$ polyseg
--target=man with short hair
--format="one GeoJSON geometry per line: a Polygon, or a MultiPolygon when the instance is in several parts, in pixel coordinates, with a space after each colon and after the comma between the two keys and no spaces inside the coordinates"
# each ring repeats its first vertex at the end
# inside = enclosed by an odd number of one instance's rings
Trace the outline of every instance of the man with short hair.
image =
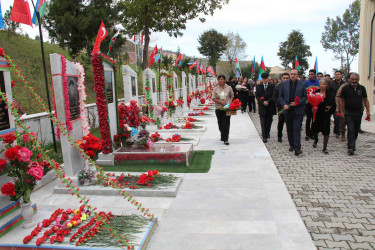
{"type": "MultiPolygon", "coordinates": [[[[278,114],[283,108],[278,100],[279,96],[281,83],[285,81],[289,80],[290,76],[289,73],[283,73],[282,75],[281,82],[276,85],[273,92],[273,99],[276,104],[278,114]]],[[[277,124],[278,131],[277,136],[278,134],[278,142],[282,143],[282,133],[284,125],[285,119],[284,114],[282,113],[278,115],[278,126],[277,124]]]]}
{"type": "Polygon", "coordinates": [[[284,109],[285,115],[289,145],[290,145],[289,151],[295,151],[296,156],[302,154],[301,145],[301,129],[303,118],[305,111],[305,105],[307,98],[306,86],[303,81],[298,80],[299,74],[298,70],[292,68],[290,75],[290,80],[285,81],[281,83],[279,97],[279,101],[281,105],[284,109]],[[298,103],[296,103],[297,99],[296,97],[300,98],[299,99],[298,103]]]}
{"type": "Polygon", "coordinates": [[[331,74],[325,74],[325,77],[328,83],[329,84],[332,80],[331,76],[329,75],[331,74]]]}
{"type": "Polygon", "coordinates": [[[321,81],[319,80],[323,78],[323,73],[319,72],[318,74],[317,72],[317,80],[321,81]]]}
{"type": "MultiPolygon", "coordinates": [[[[335,72],[335,80],[330,83],[329,82],[329,86],[334,92],[336,96],[337,92],[341,85],[342,85],[346,82],[341,78],[343,78],[342,73],[342,72],[338,70],[336,71],[335,72]]],[[[338,116],[337,115],[339,107],[337,107],[336,110],[333,115],[334,119],[334,126],[333,131],[337,138],[341,137],[340,136],[340,117],[338,116]]],[[[345,136],[344,134],[343,136],[345,136]]]]}
{"type": "Polygon", "coordinates": [[[263,142],[267,144],[267,139],[270,138],[270,131],[273,119],[273,117],[276,113],[275,104],[272,99],[274,87],[275,87],[273,83],[269,81],[269,74],[264,72],[261,76],[262,83],[257,86],[255,95],[258,102],[258,108],[260,119],[262,132],[263,142]]]}
{"type": "MultiPolygon", "coordinates": [[[[313,135],[311,133],[311,129],[313,117],[312,107],[310,103],[307,102],[305,106],[305,112],[306,118],[305,131],[306,135],[305,139],[307,142],[310,138],[313,139],[313,135]]],[[[316,70],[314,69],[310,69],[309,72],[309,79],[305,82],[307,93],[307,94],[311,94],[312,93],[317,89],[318,89],[320,85],[319,80],[316,79],[316,70]]]]}
{"type": "Polygon", "coordinates": [[[345,118],[347,124],[348,154],[353,155],[356,149],[355,144],[358,136],[358,132],[360,128],[363,112],[363,102],[366,109],[366,113],[367,117],[370,117],[369,101],[368,101],[366,89],[365,87],[359,84],[359,75],[356,73],[352,73],[350,77],[350,84],[342,88],[340,96],[340,109],[342,112],[340,117],[345,118]],[[343,107],[345,107],[345,112],[343,111],[343,107]]]}

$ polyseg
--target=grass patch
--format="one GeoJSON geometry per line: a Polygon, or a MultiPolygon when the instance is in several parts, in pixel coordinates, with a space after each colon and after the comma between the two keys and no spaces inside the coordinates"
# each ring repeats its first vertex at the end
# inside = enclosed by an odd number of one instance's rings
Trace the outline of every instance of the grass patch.
{"type": "Polygon", "coordinates": [[[110,166],[100,165],[104,171],[123,172],[144,172],[150,170],[155,169],[162,173],[207,173],[211,166],[212,157],[216,151],[194,151],[193,157],[188,167],[186,166],[184,162],[179,163],[173,162],[142,162],[123,162],[114,166],[110,166]]]}

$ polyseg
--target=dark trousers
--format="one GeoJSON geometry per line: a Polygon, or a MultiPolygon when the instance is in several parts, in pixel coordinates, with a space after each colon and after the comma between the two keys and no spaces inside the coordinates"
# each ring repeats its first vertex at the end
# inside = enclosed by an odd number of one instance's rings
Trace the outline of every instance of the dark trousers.
{"type": "Polygon", "coordinates": [[[242,104],[241,109],[242,111],[246,111],[247,106],[248,102],[248,92],[241,94],[240,95],[240,100],[242,104]]]}
{"type": "Polygon", "coordinates": [[[337,116],[337,112],[334,112],[333,116],[334,118],[334,126],[333,130],[334,134],[335,134],[339,135],[340,133],[340,118],[341,117],[337,116]]]}
{"type": "Polygon", "coordinates": [[[306,137],[310,137],[312,136],[311,129],[313,118],[312,107],[308,102],[305,106],[306,123],[305,126],[306,133],[306,137]]]}
{"type": "Polygon", "coordinates": [[[256,113],[256,107],[255,100],[255,96],[249,96],[249,112],[253,112],[256,113]]]}
{"type": "Polygon", "coordinates": [[[215,111],[217,119],[218,125],[221,135],[221,140],[224,141],[228,141],[229,135],[230,124],[230,120],[231,116],[226,116],[226,111],[217,109],[215,111]]]}
{"type": "Polygon", "coordinates": [[[278,114],[278,127],[277,125],[278,131],[278,138],[282,138],[283,134],[282,132],[283,130],[285,119],[284,114],[280,114],[279,116],[278,114]]]}
{"type": "Polygon", "coordinates": [[[284,115],[287,129],[288,139],[290,147],[292,147],[296,150],[300,150],[301,148],[301,126],[302,128],[303,115],[297,115],[292,111],[290,111],[284,115]]]}
{"type": "Polygon", "coordinates": [[[358,134],[361,124],[362,116],[363,112],[362,111],[358,112],[345,111],[345,118],[347,126],[347,141],[348,149],[355,149],[355,145],[358,134]]]}
{"type": "Polygon", "coordinates": [[[268,138],[270,134],[270,131],[273,119],[273,115],[271,114],[268,114],[264,115],[260,115],[260,119],[262,132],[262,137],[264,138],[268,138]]]}

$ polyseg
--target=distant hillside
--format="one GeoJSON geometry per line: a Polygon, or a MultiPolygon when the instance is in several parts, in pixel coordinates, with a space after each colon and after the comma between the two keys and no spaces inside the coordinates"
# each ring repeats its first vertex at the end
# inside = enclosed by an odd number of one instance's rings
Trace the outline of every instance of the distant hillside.
{"type": "MultiPolygon", "coordinates": [[[[40,41],[30,39],[22,35],[14,35],[8,40],[6,31],[0,31],[0,47],[4,49],[6,55],[10,56],[15,62],[18,67],[28,79],[37,92],[47,104],[46,92],[42,59],[40,41]]],[[[37,103],[30,101],[30,96],[27,89],[24,88],[22,83],[18,81],[18,80],[14,74],[11,74],[11,78],[16,81],[16,85],[13,89],[13,95],[21,104],[26,110],[28,114],[43,112],[37,103]]],[[[50,64],[49,59],[49,55],[53,53],[63,54],[68,60],[71,60],[67,50],[59,47],[60,46],[48,43],[44,43],[45,58],[46,60],[50,94],[50,98],[52,98],[50,64]]],[[[92,65],[90,64],[85,67],[86,78],[85,79],[85,83],[87,95],[87,99],[86,103],[95,103],[94,85],[92,69],[92,65]]],[[[117,88],[118,98],[123,98],[123,89],[122,84],[118,84],[117,88]]],[[[118,75],[118,82],[122,82],[122,78],[118,75]]],[[[79,62],[84,65],[82,61],[78,58],[79,62]]],[[[117,72],[120,74],[121,70],[117,72]]]]}

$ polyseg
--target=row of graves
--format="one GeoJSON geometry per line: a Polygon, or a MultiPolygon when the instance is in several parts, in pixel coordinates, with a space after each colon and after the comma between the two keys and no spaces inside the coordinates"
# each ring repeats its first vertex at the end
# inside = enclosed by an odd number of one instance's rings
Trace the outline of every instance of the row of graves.
{"type": "Polygon", "coordinates": [[[138,96],[138,74],[127,65],[122,65],[122,80],[124,89],[124,102],[118,102],[116,85],[121,79],[116,79],[116,62],[103,54],[94,54],[92,58],[100,139],[91,134],[86,110],[85,75],[83,66],[78,63],[71,62],[61,55],[52,53],[50,57],[54,112],[50,113],[47,107],[20,69],[10,57],[0,48],[0,137],[1,141],[0,169],[2,173],[0,177],[1,186],[0,213],[0,249],[25,248],[54,248],[53,244],[58,244],[58,249],[78,249],[82,247],[122,249],[144,249],[157,225],[157,218],[146,208],[133,197],[140,196],[176,196],[181,181],[181,175],[164,175],[152,167],[153,163],[160,164],[182,165],[188,167],[194,155],[194,148],[199,142],[199,138],[206,130],[204,116],[213,114],[211,98],[212,90],[217,81],[213,78],[182,73],[180,84],[175,72],[161,72],[160,81],[152,70],[146,68],[142,77],[144,96],[138,96]],[[48,151],[44,151],[37,133],[25,125],[12,102],[12,88],[11,71],[16,75],[19,83],[29,90],[34,100],[48,113],[56,128],[56,137],[61,143],[63,164],[59,164],[49,157],[48,151]],[[83,206],[57,209],[48,213],[37,213],[37,204],[32,202],[31,193],[46,177],[46,173],[51,173],[59,179],[59,183],[54,189],[55,195],[64,194],[71,194],[77,197],[83,206]],[[134,205],[134,209],[121,214],[99,211],[91,204],[87,195],[110,195],[125,199],[134,205]],[[151,164],[148,171],[137,174],[121,171],[124,166],[138,164],[151,164]],[[170,184],[152,187],[153,181],[164,179],[170,184]],[[108,167],[114,171],[103,171],[108,167]]]}

